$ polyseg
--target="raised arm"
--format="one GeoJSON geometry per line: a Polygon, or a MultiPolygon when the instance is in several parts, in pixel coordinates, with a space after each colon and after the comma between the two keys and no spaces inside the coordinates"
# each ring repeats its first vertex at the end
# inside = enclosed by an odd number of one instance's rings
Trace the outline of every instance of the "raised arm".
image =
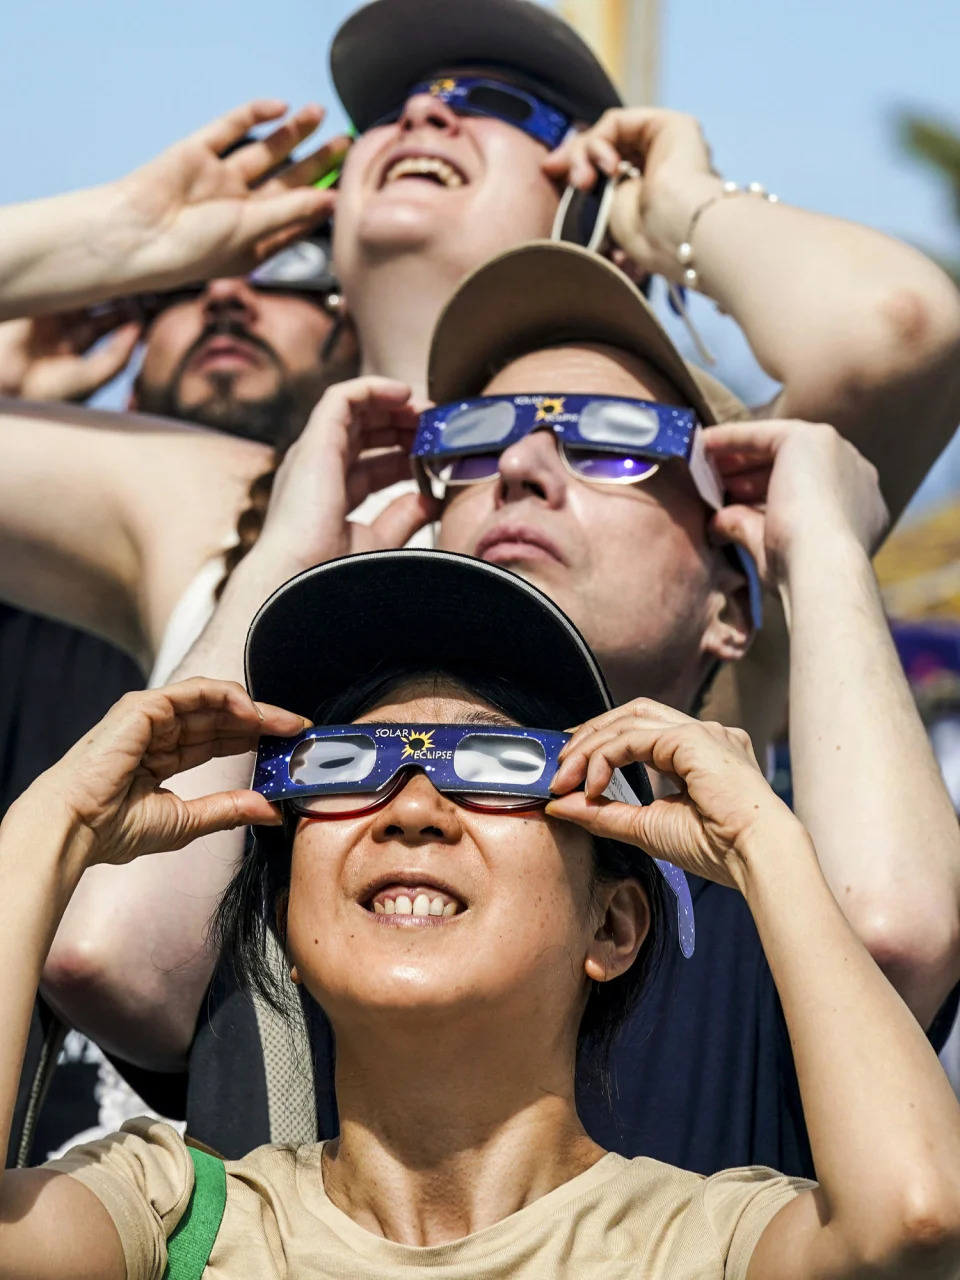
{"type": "Polygon", "coordinates": [[[829,890],[808,833],[765,784],[743,732],[699,722],[643,700],[583,726],[567,746],[553,787],[562,796],[546,812],[577,822],[595,835],[624,840],[695,873],[741,891],[752,913],[778,990],[790,1036],[819,1185],[785,1205],[767,1225],[749,1263],[748,1280],[849,1280],[872,1275],[894,1280],[955,1277],[960,1271],[960,1107],[933,1051],[914,1019],[854,934],[829,890]],[[646,763],[678,784],[679,792],[642,809],[601,799],[613,769],[635,760],[646,763]],[[571,790],[586,777],[586,793],[571,790]]]}
{"type": "MultiPolygon", "coordinates": [[[[207,922],[243,851],[243,833],[230,832],[206,838],[191,847],[121,868],[97,867],[84,878],[54,943],[44,975],[44,993],[67,1020],[128,1061],[157,1069],[173,1070],[182,1064],[217,957],[207,944],[207,922]]],[[[200,674],[242,681],[244,640],[251,620],[266,598],[289,577],[315,564],[354,551],[401,546],[433,515],[432,506],[416,494],[395,499],[370,527],[346,519],[367,495],[410,475],[408,453],[418,416],[404,385],[382,378],[363,378],[336,385],[327,392],[277,474],[264,532],[231,576],[212,621],[176,673],[177,679],[200,674]]],[[[184,798],[247,784],[252,762],[239,757],[212,761],[172,783],[184,798]]]]}
{"type": "Polygon", "coordinates": [[[42,406],[0,401],[0,599],[97,633],[128,651],[149,671],[172,608],[201,563],[221,549],[236,520],[251,480],[268,466],[271,452],[262,446],[213,432],[137,415],[108,413],[59,405],[42,406]]]}
{"type": "Polygon", "coordinates": [[[784,387],[773,407],[773,416],[830,422],[877,466],[885,501],[896,519],[960,421],[960,296],[948,278],[919,252],[872,229],[749,194],[723,195],[723,181],[711,168],[709,149],[696,118],[664,109],[640,108],[606,112],[596,126],[555,152],[546,163],[550,172],[590,186],[597,168],[611,174],[622,157],[638,166],[644,177],[621,183],[613,208],[611,228],[617,242],[637,266],[681,284],[686,267],[677,256],[681,244],[691,245],[698,288],[738,322],[762,367],[784,387]]]}
{"type": "MultiPolygon", "coordinates": [[[[242,790],[185,803],[161,788],[172,773],[217,756],[250,749],[261,733],[297,733],[305,724],[301,717],[253,702],[241,687],[220,682],[192,681],[159,691],[127,695],[65,758],[40,778],[12,806],[0,827],[0,962],[5,977],[0,990],[0,1146],[6,1150],[36,988],[46,952],[61,915],[85,870],[99,863],[124,863],[141,855],[181,846],[198,836],[251,822],[275,824],[276,810],[253,792],[242,790]]],[[[0,1280],[125,1280],[124,1256],[114,1222],[94,1193],[69,1176],[42,1170],[0,1172],[0,1280]]],[[[145,1197],[143,1208],[146,1221],[152,1211],[145,1197]]]]}
{"type": "Polygon", "coordinates": [[[851,926],[925,1028],[960,977],[960,829],[890,636],[869,557],[887,526],[874,468],[831,427],[804,422],[733,423],[710,430],[706,445],[723,473],[732,502],[715,516],[714,533],[735,539],[752,553],[769,588],[781,596],[790,630],[790,742],[796,810],[813,837],[825,876],[851,926]]]}
{"type": "Polygon", "coordinates": [[[275,177],[264,177],[318,126],[324,113],[316,105],[303,108],[266,138],[225,156],[221,156],[254,126],[281,118],[287,105],[273,98],[247,103],[213,122],[122,179],[103,186],[0,209],[0,319],[57,311],[146,289],[162,289],[220,275],[240,274],[305,232],[333,209],[334,195],[310,186],[342,151],[345,140],[337,139],[275,177]]]}

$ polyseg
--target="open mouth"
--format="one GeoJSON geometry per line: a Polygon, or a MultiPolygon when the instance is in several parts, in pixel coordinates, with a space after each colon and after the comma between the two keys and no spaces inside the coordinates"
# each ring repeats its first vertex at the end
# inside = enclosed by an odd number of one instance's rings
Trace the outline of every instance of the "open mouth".
{"type": "Polygon", "coordinates": [[[414,179],[430,182],[448,189],[461,188],[467,181],[465,174],[454,164],[440,156],[423,154],[405,154],[392,161],[384,173],[381,183],[381,188],[398,181],[414,179]]]}
{"type": "Polygon", "coordinates": [[[365,910],[374,915],[384,924],[434,925],[444,923],[466,912],[468,908],[464,902],[450,892],[429,884],[409,884],[393,883],[381,887],[362,903],[365,910]]]}

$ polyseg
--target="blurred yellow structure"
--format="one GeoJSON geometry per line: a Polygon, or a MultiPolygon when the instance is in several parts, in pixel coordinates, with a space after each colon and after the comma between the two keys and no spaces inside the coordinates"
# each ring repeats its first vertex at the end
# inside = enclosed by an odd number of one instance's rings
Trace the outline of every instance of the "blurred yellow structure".
{"type": "Polygon", "coordinates": [[[895,619],[909,620],[940,619],[960,623],[960,502],[954,501],[937,508],[921,519],[895,531],[876,558],[875,565],[888,614],[895,619]]]}
{"type": "Polygon", "coordinates": [[[661,0],[558,0],[557,11],[575,27],[596,52],[621,90],[626,102],[635,105],[647,105],[655,103],[658,97],[661,0]]]}

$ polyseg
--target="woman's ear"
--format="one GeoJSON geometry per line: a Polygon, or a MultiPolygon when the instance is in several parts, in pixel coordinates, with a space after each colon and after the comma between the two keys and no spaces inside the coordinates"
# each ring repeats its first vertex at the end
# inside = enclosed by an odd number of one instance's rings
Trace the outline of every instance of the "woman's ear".
{"type": "Polygon", "coordinates": [[[702,648],[712,658],[725,662],[741,660],[750,647],[754,634],[750,588],[744,574],[725,562],[721,565],[709,608],[709,622],[703,639],[702,648]]]}
{"type": "Polygon", "coordinates": [[[650,925],[650,909],[646,893],[635,880],[625,880],[613,885],[601,885],[603,913],[599,926],[590,942],[584,962],[584,971],[590,979],[600,982],[610,981],[624,973],[634,961],[647,935],[650,925]]]}

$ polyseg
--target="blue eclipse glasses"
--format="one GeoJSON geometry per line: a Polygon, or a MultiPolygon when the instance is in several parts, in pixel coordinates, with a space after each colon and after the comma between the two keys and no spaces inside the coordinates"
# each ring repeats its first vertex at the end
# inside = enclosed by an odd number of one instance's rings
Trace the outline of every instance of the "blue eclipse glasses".
{"type": "MultiPolygon", "coordinates": [[[[549,783],[559,766],[559,754],[571,735],[554,731],[507,726],[364,724],[315,726],[292,738],[262,737],[251,788],[273,803],[288,803],[295,813],[308,818],[347,818],[374,811],[386,805],[404,782],[410,768],[424,771],[436,789],[467,808],[500,812],[521,811],[544,806],[551,797],[549,783]]],[[[677,900],[680,947],[686,957],[693,955],[695,939],[693,904],[684,872],[661,859],[653,859],[677,900]]],[[[642,803],[619,770],[605,793],[610,798],[637,805],[642,803]]]]}
{"type": "MultiPolygon", "coordinates": [[[[570,130],[571,122],[568,116],[531,94],[508,83],[476,76],[444,75],[414,85],[408,92],[405,100],[420,94],[429,94],[442,101],[458,114],[488,117],[513,125],[551,150],[558,146],[570,130]]],[[[404,102],[371,126],[376,127],[396,122],[403,113],[404,102]]]]}
{"type": "Polygon", "coordinates": [[[647,401],[615,397],[545,394],[481,397],[431,408],[422,414],[412,453],[422,486],[439,499],[445,489],[496,479],[499,472],[499,456],[505,449],[535,430],[550,430],[556,437],[562,462],[578,479],[597,484],[633,484],[650,478],[664,461],[677,458],[685,463],[702,499],[715,510],[724,504],[721,483],[703,448],[700,425],[693,410],[647,401]]]}

